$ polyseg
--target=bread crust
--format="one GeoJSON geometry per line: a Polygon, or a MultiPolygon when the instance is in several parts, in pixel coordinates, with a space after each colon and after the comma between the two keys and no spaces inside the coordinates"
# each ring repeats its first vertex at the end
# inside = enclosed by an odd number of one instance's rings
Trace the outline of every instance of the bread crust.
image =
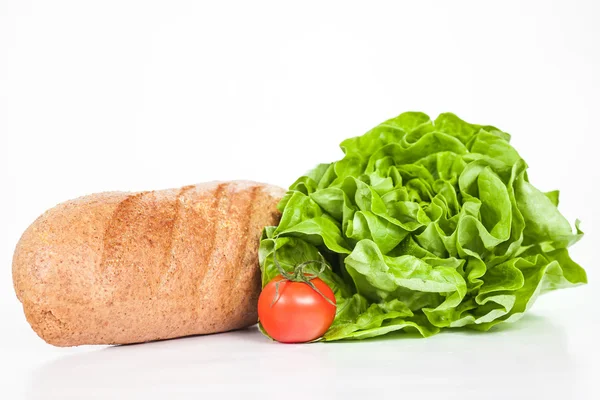
{"type": "Polygon", "coordinates": [[[280,216],[275,206],[285,192],[277,187],[248,181],[212,182],[175,189],[135,193],[111,192],[90,195],[62,203],[43,214],[25,231],[16,247],[13,260],[13,281],[17,296],[22,303],[27,320],[38,335],[48,343],[58,346],[71,346],[87,344],[118,344],[135,343],[193,335],[228,331],[253,325],[257,320],[256,306],[261,286],[257,252],[260,234],[264,226],[276,225],[280,216]]]}

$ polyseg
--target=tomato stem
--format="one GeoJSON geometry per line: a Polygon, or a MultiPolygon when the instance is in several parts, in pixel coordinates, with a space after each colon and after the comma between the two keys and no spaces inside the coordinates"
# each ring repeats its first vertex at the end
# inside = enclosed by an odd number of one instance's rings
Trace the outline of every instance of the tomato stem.
{"type": "MultiPolygon", "coordinates": [[[[295,266],[293,272],[287,272],[281,265],[277,259],[276,254],[276,242],[273,249],[273,257],[274,263],[282,277],[286,280],[294,282],[300,282],[305,283],[325,299],[329,303],[334,306],[337,306],[334,302],[322,293],[314,284],[312,280],[324,272],[326,268],[332,268],[323,260],[323,256],[321,255],[322,260],[309,260],[301,263],[295,266]],[[309,275],[304,273],[304,269],[310,264],[319,264],[321,267],[320,271],[315,275],[309,275]]],[[[280,282],[276,282],[275,286],[276,292],[271,307],[272,307],[279,298],[279,286],[280,282]]]]}

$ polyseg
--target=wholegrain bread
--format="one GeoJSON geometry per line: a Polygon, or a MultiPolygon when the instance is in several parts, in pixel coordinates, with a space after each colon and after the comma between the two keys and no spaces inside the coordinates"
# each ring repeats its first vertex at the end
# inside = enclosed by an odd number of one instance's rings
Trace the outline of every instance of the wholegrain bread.
{"type": "Polygon", "coordinates": [[[279,216],[276,206],[284,191],[278,187],[246,181],[213,182],[169,190],[133,193],[113,192],[94,194],[63,203],[43,214],[26,230],[16,248],[13,261],[13,275],[14,287],[30,325],[42,339],[55,346],[70,346],[88,344],[117,344],[136,343],[191,335],[221,332],[247,327],[257,322],[256,306],[261,286],[257,250],[261,231],[264,226],[277,224],[279,216]]]}

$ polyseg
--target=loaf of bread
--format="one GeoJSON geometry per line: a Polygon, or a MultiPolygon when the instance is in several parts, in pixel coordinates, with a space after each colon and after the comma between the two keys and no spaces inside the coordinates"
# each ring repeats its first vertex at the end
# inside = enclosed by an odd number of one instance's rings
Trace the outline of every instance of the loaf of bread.
{"type": "Polygon", "coordinates": [[[257,322],[257,302],[261,286],[257,250],[261,231],[264,226],[277,224],[279,216],[276,205],[285,192],[278,187],[246,181],[213,182],[169,190],[133,193],[113,192],[90,195],[60,204],[42,215],[26,230],[16,248],[13,261],[13,278],[15,291],[23,306],[27,320],[38,335],[48,343],[58,346],[71,346],[87,344],[122,344],[228,331],[247,327],[257,322]]]}

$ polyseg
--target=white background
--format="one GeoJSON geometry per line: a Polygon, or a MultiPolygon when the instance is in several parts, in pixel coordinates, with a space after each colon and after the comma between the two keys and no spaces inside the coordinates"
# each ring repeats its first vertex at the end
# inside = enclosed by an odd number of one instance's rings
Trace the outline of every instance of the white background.
{"type": "Polygon", "coordinates": [[[596,399],[597,364],[600,292],[598,265],[599,189],[600,3],[596,1],[277,2],[81,1],[0,1],[0,399],[174,398],[231,392],[269,398],[362,398],[557,398],[596,399]],[[99,191],[158,189],[217,179],[252,179],[287,186],[316,163],[332,161],[342,156],[337,144],[344,138],[359,135],[384,120],[407,110],[421,110],[433,116],[448,110],[471,122],[495,125],[513,135],[513,143],[530,165],[530,178],[541,190],[561,189],[561,210],[571,220],[581,218],[586,236],[571,253],[588,271],[590,285],[543,296],[522,322],[489,334],[444,333],[429,339],[384,340],[353,343],[288,346],[271,344],[254,331],[112,348],[58,349],[44,343],[28,326],[11,285],[11,254],[22,232],[43,211],[64,200],[99,191]]]}

